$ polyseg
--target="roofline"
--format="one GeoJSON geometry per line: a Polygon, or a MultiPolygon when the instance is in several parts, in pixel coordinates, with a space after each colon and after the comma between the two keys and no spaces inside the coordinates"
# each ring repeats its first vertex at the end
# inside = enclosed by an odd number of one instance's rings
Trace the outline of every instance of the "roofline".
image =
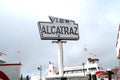
{"type": "Polygon", "coordinates": [[[23,64],[19,63],[14,63],[8,64],[4,63],[6,64],[0,64],[0,66],[21,66],[23,64]]]}

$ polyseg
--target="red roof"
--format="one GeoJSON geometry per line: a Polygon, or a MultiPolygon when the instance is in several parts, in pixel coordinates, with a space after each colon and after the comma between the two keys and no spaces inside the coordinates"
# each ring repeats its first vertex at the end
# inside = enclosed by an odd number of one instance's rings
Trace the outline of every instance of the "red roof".
{"type": "Polygon", "coordinates": [[[94,61],[99,61],[99,59],[95,58],[88,58],[88,61],[91,61],[89,62],[94,61]]]}
{"type": "Polygon", "coordinates": [[[19,63],[14,63],[10,64],[0,64],[0,66],[21,66],[23,64],[19,63]]]}

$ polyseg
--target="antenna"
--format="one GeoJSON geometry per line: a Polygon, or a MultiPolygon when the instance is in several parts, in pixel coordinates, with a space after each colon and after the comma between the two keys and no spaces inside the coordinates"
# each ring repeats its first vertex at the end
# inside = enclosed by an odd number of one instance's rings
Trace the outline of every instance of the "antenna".
{"type": "Polygon", "coordinates": [[[20,60],[21,54],[20,50],[17,51],[18,57],[18,62],[21,63],[21,58],[20,60]]]}

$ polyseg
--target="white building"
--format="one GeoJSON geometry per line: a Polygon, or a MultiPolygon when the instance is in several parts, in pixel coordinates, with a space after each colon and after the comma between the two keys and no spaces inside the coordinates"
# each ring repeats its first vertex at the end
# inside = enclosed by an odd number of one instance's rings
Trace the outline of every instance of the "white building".
{"type": "Polygon", "coordinates": [[[1,52],[0,53],[0,80],[20,80],[21,78],[21,63],[14,63],[10,64],[6,63],[6,59],[4,58],[6,58],[6,54],[5,54],[1,52]]]}

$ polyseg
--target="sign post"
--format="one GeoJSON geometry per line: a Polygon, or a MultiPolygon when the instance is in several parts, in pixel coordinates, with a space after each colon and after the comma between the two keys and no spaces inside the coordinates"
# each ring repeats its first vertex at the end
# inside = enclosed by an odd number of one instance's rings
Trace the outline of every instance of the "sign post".
{"type": "Polygon", "coordinates": [[[64,67],[63,62],[63,44],[59,39],[58,41],[58,62],[59,66],[58,64],[59,68],[59,75],[63,76],[63,65],[64,67]]]}
{"type": "Polygon", "coordinates": [[[57,43],[58,47],[58,61],[59,71],[59,75],[62,76],[63,76],[64,63],[62,62],[64,61],[63,57],[64,59],[63,54],[63,43],[66,43],[68,41],[63,41],[60,40],[56,41],[52,41],[52,43],[57,43]]]}
{"type": "Polygon", "coordinates": [[[66,19],[59,18],[51,16],[48,17],[50,18],[51,22],[38,22],[38,27],[41,39],[44,40],[58,40],[56,41],[52,41],[52,43],[57,43],[58,45],[58,60],[59,74],[62,78],[63,75],[64,66],[63,61],[63,43],[66,43],[66,41],[61,41],[64,40],[79,40],[79,35],[78,24],[75,23],[75,21],[66,19]]]}

